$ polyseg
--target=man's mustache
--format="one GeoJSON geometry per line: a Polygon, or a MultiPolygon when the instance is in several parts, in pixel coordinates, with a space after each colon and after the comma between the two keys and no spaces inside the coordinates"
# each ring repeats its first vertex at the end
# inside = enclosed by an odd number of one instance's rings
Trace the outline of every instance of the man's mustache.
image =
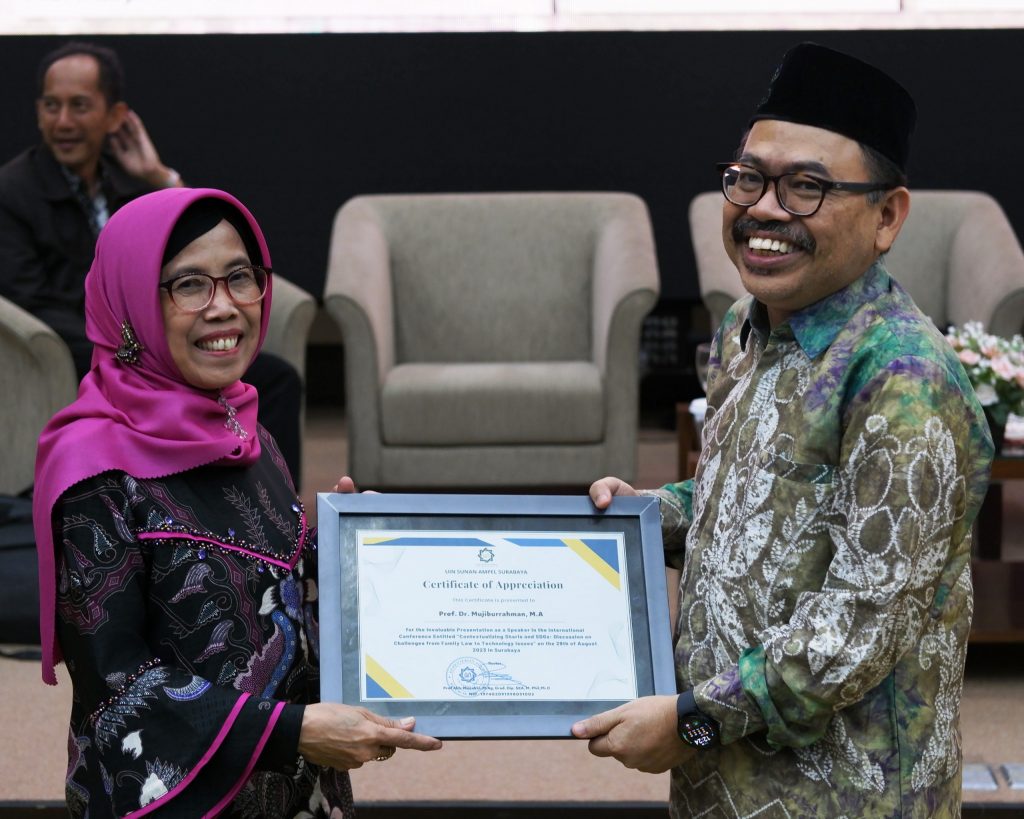
{"type": "Polygon", "coordinates": [[[739,217],[734,223],[731,230],[732,238],[736,244],[742,244],[746,235],[755,232],[770,233],[809,253],[813,253],[816,248],[816,242],[810,235],[796,225],[775,221],[763,222],[748,216],[739,217]]]}

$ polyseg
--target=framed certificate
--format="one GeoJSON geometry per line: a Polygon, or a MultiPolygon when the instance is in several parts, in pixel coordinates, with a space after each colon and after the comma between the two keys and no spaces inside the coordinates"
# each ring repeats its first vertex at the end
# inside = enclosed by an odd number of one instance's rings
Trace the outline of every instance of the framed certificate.
{"type": "Polygon", "coordinates": [[[587,496],[323,494],[318,494],[321,698],[361,706],[390,717],[416,716],[418,731],[443,738],[568,738],[573,722],[644,695],[675,693],[658,499],[644,496],[616,498],[605,512],[596,510],[587,496]]]}

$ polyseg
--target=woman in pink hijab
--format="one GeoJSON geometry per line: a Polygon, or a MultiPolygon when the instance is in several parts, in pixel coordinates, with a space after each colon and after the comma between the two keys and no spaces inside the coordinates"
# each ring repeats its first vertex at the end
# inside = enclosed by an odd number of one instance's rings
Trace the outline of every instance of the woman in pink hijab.
{"type": "MultiPolygon", "coordinates": [[[[318,703],[318,625],[315,538],[273,439],[257,423],[257,391],[239,380],[264,341],[271,303],[272,273],[265,239],[251,214],[232,196],[216,190],[171,189],[144,196],[121,208],[103,229],[86,283],[87,332],[94,345],[93,368],[82,382],[77,400],[51,420],[39,438],[33,515],[39,552],[43,680],[55,684],[54,666],[63,657],[76,690],[71,716],[66,797],[72,816],[142,815],[158,809],[175,816],[350,816],[353,805],[346,769],[389,757],[396,747],[433,750],[440,742],[411,732],[412,720],[391,720],[340,704],[318,703]]],[[[335,489],[352,490],[345,478],[335,489]]]]}

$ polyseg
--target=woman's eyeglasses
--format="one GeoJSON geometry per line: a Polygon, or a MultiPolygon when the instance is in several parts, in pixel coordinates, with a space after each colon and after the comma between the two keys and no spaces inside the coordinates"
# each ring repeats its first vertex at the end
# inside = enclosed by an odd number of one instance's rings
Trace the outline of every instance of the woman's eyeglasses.
{"type": "Polygon", "coordinates": [[[167,281],[159,283],[159,287],[166,290],[177,307],[186,312],[193,313],[202,311],[212,303],[217,285],[223,281],[228,295],[235,304],[242,306],[250,305],[261,301],[266,292],[269,275],[273,272],[271,268],[255,265],[236,268],[222,276],[212,276],[208,274],[195,272],[185,273],[167,281]]]}

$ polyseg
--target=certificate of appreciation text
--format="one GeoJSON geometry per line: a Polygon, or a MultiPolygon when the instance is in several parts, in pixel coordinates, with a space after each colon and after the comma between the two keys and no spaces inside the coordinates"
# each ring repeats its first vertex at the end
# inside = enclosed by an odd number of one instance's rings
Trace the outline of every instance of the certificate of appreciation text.
{"type": "Polygon", "coordinates": [[[360,529],[356,532],[360,685],[362,701],[400,700],[459,701],[476,700],[627,700],[638,697],[625,544],[621,533],[554,531],[453,531],[360,529]]]}

